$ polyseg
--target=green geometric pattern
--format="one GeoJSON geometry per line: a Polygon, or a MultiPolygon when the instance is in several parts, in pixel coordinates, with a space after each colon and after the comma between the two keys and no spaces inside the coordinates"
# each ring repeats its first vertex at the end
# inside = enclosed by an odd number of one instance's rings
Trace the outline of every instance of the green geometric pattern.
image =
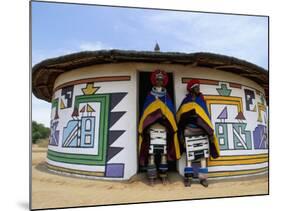
{"type": "Polygon", "coordinates": [[[246,123],[235,123],[237,124],[233,124],[233,135],[234,149],[239,149],[239,150],[243,149],[248,150],[252,149],[251,132],[246,130],[247,123],[246,125],[246,123]],[[241,137],[242,133],[245,137],[245,139],[243,139],[242,135],[241,137]]]}
{"type": "Polygon", "coordinates": [[[264,106],[265,104],[265,100],[263,95],[261,93],[261,98],[260,96],[261,102],[264,106]]]}
{"type": "Polygon", "coordinates": [[[98,155],[90,155],[80,154],[68,153],[56,152],[49,149],[47,155],[48,159],[59,162],[74,164],[89,165],[105,165],[106,161],[106,156],[108,137],[108,122],[109,108],[109,104],[110,94],[96,94],[92,95],[81,95],[75,97],[74,109],[78,109],[80,103],[97,102],[101,103],[100,110],[100,117],[99,134],[98,155]]]}
{"type": "Polygon", "coordinates": [[[218,91],[219,95],[224,96],[230,96],[232,90],[227,88],[227,85],[225,84],[221,84],[221,88],[217,88],[216,90],[218,91]]]}
{"type": "Polygon", "coordinates": [[[228,142],[228,134],[227,123],[215,123],[215,133],[219,142],[219,145],[221,150],[227,150],[229,149],[228,142]],[[223,128],[223,132],[221,134],[219,130],[220,126],[221,127],[223,128]],[[220,143],[220,139],[223,139],[224,141],[224,143],[222,144],[220,143]]]}
{"type": "Polygon", "coordinates": [[[58,98],[57,98],[53,100],[52,99],[51,106],[52,104],[52,108],[56,108],[57,110],[58,106],[58,98]]]}

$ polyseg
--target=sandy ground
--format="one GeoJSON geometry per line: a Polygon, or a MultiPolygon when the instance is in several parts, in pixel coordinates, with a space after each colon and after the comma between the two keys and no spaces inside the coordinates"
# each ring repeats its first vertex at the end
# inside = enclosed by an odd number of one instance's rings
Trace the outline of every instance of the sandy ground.
{"type": "Polygon", "coordinates": [[[170,173],[168,182],[165,186],[159,182],[152,187],[148,185],[144,174],[138,174],[130,180],[125,182],[115,181],[106,181],[86,179],[60,175],[49,171],[45,165],[46,149],[34,146],[32,152],[32,209],[47,208],[69,207],[114,204],[141,202],[156,201],[179,200],[187,199],[204,198],[232,196],[263,194],[268,194],[268,180],[267,175],[252,177],[245,179],[238,179],[213,181],[209,181],[209,187],[205,188],[196,182],[189,188],[184,187],[182,177],[175,173],[170,173]]]}

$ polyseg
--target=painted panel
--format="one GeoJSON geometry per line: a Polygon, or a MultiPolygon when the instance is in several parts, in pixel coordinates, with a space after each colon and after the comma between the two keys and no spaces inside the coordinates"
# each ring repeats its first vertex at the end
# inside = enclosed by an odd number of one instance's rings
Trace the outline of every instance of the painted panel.
{"type": "Polygon", "coordinates": [[[101,81],[96,83],[85,80],[68,83],[57,88],[53,95],[52,112],[51,116],[53,127],[52,137],[48,146],[47,161],[51,169],[79,175],[85,175],[101,177],[107,177],[115,179],[127,179],[135,174],[137,169],[136,162],[137,155],[132,153],[132,151],[124,150],[124,146],[137,145],[128,138],[128,134],[135,133],[132,129],[133,124],[128,122],[129,115],[135,114],[134,110],[127,111],[132,106],[128,100],[128,92],[131,100],[134,95],[134,89],[127,90],[130,85],[131,76],[113,77],[105,76],[107,77],[93,77],[94,81],[101,81]],[[123,159],[128,156],[131,159],[123,159]],[[119,84],[115,88],[114,84],[119,84]]]}
{"type": "MultiPolygon", "coordinates": [[[[243,176],[265,173],[268,171],[268,159],[267,110],[266,103],[264,99],[264,95],[257,86],[248,87],[247,85],[240,84],[240,81],[234,82],[228,82],[229,79],[222,75],[215,79],[210,75],[206,74],[202,80],[198,77],[187,77],[183,71],[179,76],[182,85],[177,87],[176,98],[177,108],[186,93],[186,82],[193,78],[199,79],[201,83],[200,89],[203,94],[207,104],[216,135],[218,139],[221,151],[221,157],[217,159],[210,158],[208,162],[210,178],[218,177],[243,176]]],[[[183,169],[185,162],[182,158],[178,163],[178,170],[183,176],[183,169]]]]}

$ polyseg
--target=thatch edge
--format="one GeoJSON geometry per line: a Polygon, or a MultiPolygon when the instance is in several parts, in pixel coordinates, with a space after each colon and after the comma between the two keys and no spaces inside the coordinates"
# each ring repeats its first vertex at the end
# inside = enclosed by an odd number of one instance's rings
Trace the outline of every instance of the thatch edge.
{"type": "Polygon", "coordinates": [[[263,86],[266,92],[268,93],[268,71],[263,68],[244,60],[229,56],[206,52],[187,53],[175,52],[165,52],[143,51],[121,50],[114,49],[112,50],[84,51],[48,59],[44,60],[33,66],[32,71],[32,90],[35,96],[39,98],[50,102],[55,79],[62,73],[82,67],[98,64],[126,62],[146,62],[157,63],[168,62],[172,64],[196,64],[199,66],[209,66],[213,68],[219,68],[225,66],[234,65],[240,68],[224,70],[223,71],[233,72],[237,74],[248,74],[247,78],[254,81],[263,86]]]}

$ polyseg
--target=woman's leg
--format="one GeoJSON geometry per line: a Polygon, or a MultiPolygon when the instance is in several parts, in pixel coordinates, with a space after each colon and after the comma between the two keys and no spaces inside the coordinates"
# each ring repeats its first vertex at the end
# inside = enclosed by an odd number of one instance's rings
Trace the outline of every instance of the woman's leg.
{"type": "Polygon", "coordinates": [[[151,144],[149,153],[148,157],[147,174],[148,179],[150,184],[153,185],[154,183],[154,181],[157,177],[157,171],[155,161],[155,155],[153,151],[153,147],[151,144]]]}
{"type": "Polygon", "coordinates": [[[168,167],[167,159],[167,155],[165,152],[161,154],[161,160],[159,166],[159,175],[161,179],[163,184],[166,184],[167,175],[168,167]]]}
{"type": "Polygon", "coordinates": [[[188,160],[186,162],[186,166],[184,170],[184,183],[186,187],[192,186],[191,185],[192,178],[194,174],[192,166],[192,161],[188,160]]]}
{"type": "Polygon", "coordinates": [[[205,187],[208,187],[208,183],[207,181],[208,175],[207,160],[206,158],[202,158],[200,159],[201,167],[200,169],[199,167],[199,173],[198,175],[200,183],[205,187]]]}

